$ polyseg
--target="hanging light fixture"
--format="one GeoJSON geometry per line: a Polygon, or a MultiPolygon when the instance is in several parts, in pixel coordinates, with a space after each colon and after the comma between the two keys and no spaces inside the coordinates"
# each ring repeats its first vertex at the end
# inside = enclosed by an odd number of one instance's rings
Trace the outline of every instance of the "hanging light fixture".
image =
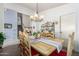
{"type": "Polygon", "coordinates": [[[39,10],[38,7],[38,3],[36,3],[36,11],[34,15],[30,16],[30,18],[32,21],[36,21],[39,22],[43,20],[43,16],[41,15],[40,17],[38,10],[39,10]]]}

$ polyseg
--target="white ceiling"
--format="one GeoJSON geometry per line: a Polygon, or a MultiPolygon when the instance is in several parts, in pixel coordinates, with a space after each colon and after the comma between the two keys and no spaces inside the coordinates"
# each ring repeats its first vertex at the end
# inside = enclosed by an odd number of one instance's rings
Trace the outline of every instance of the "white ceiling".
{"type": "MultiPolygon", "coordinates": [[[[66,4],[67,3],[38,3],[39,12],[44,11],[48,9],[53,8],[66,4]]],[[[22,5],[34,11],[36,10],[36,3],[22,3],[22,5]]]]}

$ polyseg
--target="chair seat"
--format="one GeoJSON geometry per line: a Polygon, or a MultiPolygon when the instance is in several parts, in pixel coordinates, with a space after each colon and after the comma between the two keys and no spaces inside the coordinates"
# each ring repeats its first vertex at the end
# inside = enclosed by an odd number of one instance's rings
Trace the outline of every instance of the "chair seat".
{"type": "Polygon", "coordinates": [[[31,48],[31,52],[32,56],[34,56],[38,54],[39,54],[35,49],[31,48]]]}
{"type": "Polygon", "coordinates": [[[62,50],[58,53],[56,49],[54,52],[49,55],[52,56],[67,56],[67,51],[63,50],[62,50]]]}

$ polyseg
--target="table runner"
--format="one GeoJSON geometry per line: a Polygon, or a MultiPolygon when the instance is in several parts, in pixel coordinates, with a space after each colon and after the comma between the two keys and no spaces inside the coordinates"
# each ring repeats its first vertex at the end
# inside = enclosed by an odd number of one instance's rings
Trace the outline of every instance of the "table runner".
{"type": "Polygon", "coordinates": [[[53,46],[56,47],[56,48],[59,54],[59,52],[60,52],[62,48],[62,44],[58,42],[51,40],[50,40],[47,38],[42,38],[38,39],[33,39],[30,41],[34,43],[37,42],[42,42],[53,46]]]}

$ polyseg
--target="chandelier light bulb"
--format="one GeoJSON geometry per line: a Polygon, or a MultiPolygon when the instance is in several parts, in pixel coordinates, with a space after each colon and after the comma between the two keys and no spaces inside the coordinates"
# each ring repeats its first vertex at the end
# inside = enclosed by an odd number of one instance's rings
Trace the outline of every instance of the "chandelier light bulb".
{"type": "MultiPolygon", "coordinates": [[[[36,11],[34,15],[29,17],[31,18],[30,19],[35,21],[39,21],[43,20],[43,18],[44,16],[39,15],[38,10],[37,8],[36,11]]],[[[38,9],[38,4],[36,5],[37,7],[38,9]]]]}
{"type": "Polygon", "coordinates": [[[38,14],[37,13],[33,16],[38,17],[38,14]]]}

